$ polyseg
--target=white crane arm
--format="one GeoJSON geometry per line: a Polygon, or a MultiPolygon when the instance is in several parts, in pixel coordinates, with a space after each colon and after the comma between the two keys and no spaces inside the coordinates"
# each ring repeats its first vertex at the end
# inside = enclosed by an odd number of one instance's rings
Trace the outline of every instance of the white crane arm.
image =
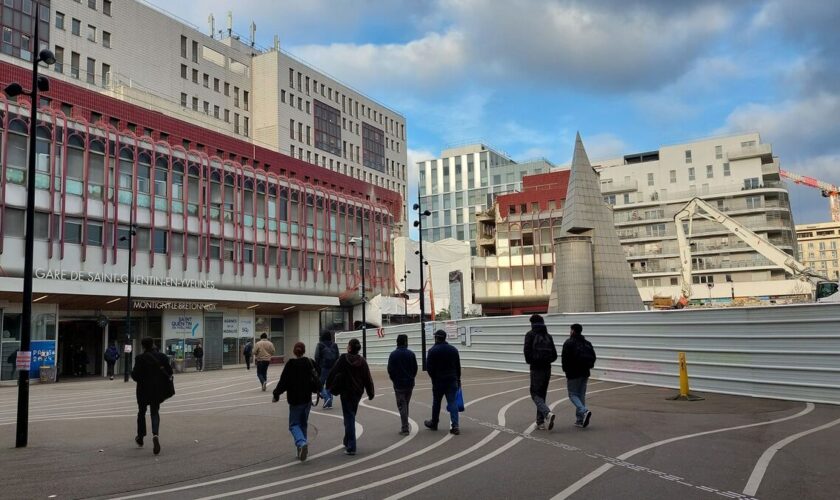
{"type": "Polygon", "coordinates": [[[688,236],[691,236],[691,222],[694,216],[700,216],[709,220],[719,223],[742,240],[754,250],[797,278],[806,279],[813,283],[827,279],[768,241],[732,218],[724,214],[708,203],[699,198],[695,198],[690,201],[674,216],[681,266],[681,297],[678,303],[686,305],[691,295],[692,273],[691,251],[687,236],[683,227],[683,222],[688,219],[689,229],[688,236]]]}

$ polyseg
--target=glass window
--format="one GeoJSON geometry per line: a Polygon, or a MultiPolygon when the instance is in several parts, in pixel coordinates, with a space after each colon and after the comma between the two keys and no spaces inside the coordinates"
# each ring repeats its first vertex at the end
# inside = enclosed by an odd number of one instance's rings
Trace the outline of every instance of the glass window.
{"type": "Polygon", "coordinates": [[[73,18],[72,20],[71,31],[73,35],[80,36],[81,26],[81,21],[78,19],[73,18]]]}
{"type": "Polygon", "coordinates": [[[689,181],[694,181],[695,179],[695,169],[694,167],[690,167],[688,170],[688,173],[689,181]]]}
{"type": "Polygon", "coordinates": [[[66,243],[77,244],[81,244],[82,238],[82,221],[74,219],[67,218],[64,225],[63,238],[66,243]]]}
{"type": "Polygon", "coordinates": [[[648,186],[654,186],[655,182],[654,181],[654,173],[648,173],[647,176],[647,180],[648,186]]]}
{"type": "Polygon", "coordinates": [[[166,230],[160,229],[155,229],[153,237],[153,249],[155,253],[164,254],[167,252],[168,246],[168,235],[166,230]]]}
{"type": "Polygon", "coordinates": [[[692,154],[691,150],[685,150],[685,163],[692,163],[692,154]]]}
{"type": "Polygon", "coordinates": [[[709,178],[713,178],[713,166],[711,165],[707,165],[706,168],[706,177],[709,178]]]}
{"type": "Polygon", "coordinates": [[[670,173],[670,183],[676,183],[677,181],[677,179],[676,170],[670,170],[669,175],[670,173]]]}
{"type": "Polygon", "coordinates": [[[723,172],[724,176],[730,176],[731,174],[730,164],[727,162],[723,164],[723,172]]]}
{"type": "Polygon", "coordinates": [[[65,17],[64,13],[56,11],[55,22],[55,27],[58,29],[64,30],[65,28],[65,17]]]}

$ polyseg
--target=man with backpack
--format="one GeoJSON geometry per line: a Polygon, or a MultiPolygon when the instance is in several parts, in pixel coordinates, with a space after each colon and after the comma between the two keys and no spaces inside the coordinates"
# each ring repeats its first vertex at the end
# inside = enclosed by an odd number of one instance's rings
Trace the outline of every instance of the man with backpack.
{"type": "Polygon", "coordinates": [[[332,340],[332,333],[326,329],[321,331],[320,340],[316,347],[314,358],[316,364],[320,370],[320,381],[322,388],[320,396],[324,400],[323,409],[331,409],[333,406],[333,397],[329,390],[325,384],[329,374],[339,357],[339,353],[337,345],[332,340]]]}
{"type": "Polygon", "coordinates": [[[555,344],[552,337],[547,331],[543,318],[539,314],[535,314],[530,317],[531,328],[525,336],[524,347],[524,354],[525,360],[530,366],[530,395],[537,408],[536,423],[536,428],[540,430],[552,430],[554,425],[555,415],[546,404],[547,391],[551,375],[551,365],[558,357],[555,344]]]}
{"type": "Polygon", "coordinates": [[[570,337],[564,343],[561,354],[562,366],[567,378],[567,387],[570,400],[576,409],[576,419],[575,426],[582,428],[588,427],[592,414],[585,405],[585,398],[590,369],[594,367],[596,356],[593,346],[582,334],[582,325],[575,323],[570,326],[570,337]]]}
{"type": "Polygon", "coordinates": [[[114,379],[114,374],[115,364],[120,357],[119,351],[114,343],[111,343],[104,353],[104,359],[107,365],[107,375],[111,381],[114,379]]]}

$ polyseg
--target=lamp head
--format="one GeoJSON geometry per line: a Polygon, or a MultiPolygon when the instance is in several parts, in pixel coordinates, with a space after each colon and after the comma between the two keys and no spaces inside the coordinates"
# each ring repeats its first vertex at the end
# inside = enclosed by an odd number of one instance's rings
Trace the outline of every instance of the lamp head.
{"type": "Polygon", "coordinates": [[[419,250],[415,250],[415,255],[419,255],[420,253],[420,251],[419,250]]]}
{"type": "Polygon", "coordinates": [[[419,227],[420,224],[419,221],[414,221],[413,224],[414,227],[419,227]]]}
{"type": "Polygon", "coordinates": [[[361,237],[357,236],[355,236],[350,238],[349,243],[355,245],[361,243],[361,237]]]}
{"type": "Polygon", "coordinates": [[[411,274],[411,271],[410,270],[406,270],[405,273],[406,274],[411,274]]]}
{"type": "Polygon", "coordinates": [[[38,76],[37,83],[37,87],[39,92],[48,92],[50,88],[49,80],[47,77],[43,76],[38,76]]]}
{"type": "Polygon", "coordinates": [[[40,61],[48,65],[52,65],[55,64],[56,60],[55,56],[51,50],[47,49],[42,49],[39,53],[38,57],[39,61],[40,61]]]}
{"type": "Polygon", "coordinates": [[[430,216],[431,214],[432,213],[428,210],[426,210],[421,214],[424,216],[430,216]]]}
{"type": "Polygon", "coordinates": [[[18,83],[10,83],[4,90],[4,92],[8,97],[13,98],[18,96],[24,93],[22,86],[18,83]]]}
{"type": "Polygon", "coordinates": [[[413,204],[413,210],[419,210],[420,206],[418,203],[414,203],[416,204],[413,204]]]}

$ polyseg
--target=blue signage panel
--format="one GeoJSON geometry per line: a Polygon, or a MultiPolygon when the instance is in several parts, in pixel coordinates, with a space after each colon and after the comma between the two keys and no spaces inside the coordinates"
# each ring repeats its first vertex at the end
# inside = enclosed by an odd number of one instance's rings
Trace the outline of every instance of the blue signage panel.
{"type": "Polygon", "coordinates": [[[40,366],[56,366],[56,342],[52,340],[40,340],[31,342],[31,349],[32,355],[30,369],[30,378],[33,379],[40,377],[40,366]]]}

